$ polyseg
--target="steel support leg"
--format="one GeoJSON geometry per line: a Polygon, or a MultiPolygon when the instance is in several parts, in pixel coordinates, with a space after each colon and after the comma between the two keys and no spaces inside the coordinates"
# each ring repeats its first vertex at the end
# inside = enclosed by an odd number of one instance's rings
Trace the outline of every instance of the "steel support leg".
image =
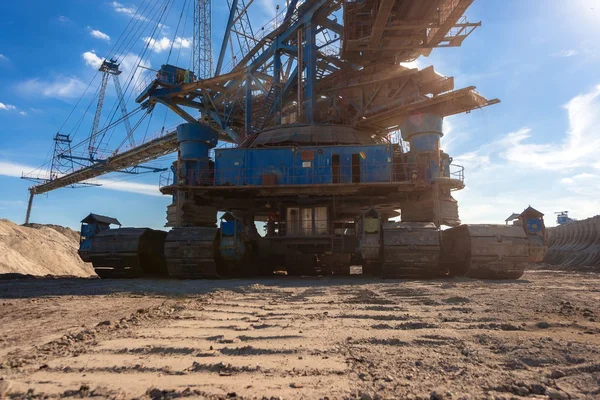
{"type": "Polygon", "coordinates": [[[304,122],[303,115],[303,92],[304,88],[303,83],[304,66],[303,55],[303,31],[301,26],[297,33],[297,47],[298,51],[297,58],[297,109],[297,122],[304,122]]]}

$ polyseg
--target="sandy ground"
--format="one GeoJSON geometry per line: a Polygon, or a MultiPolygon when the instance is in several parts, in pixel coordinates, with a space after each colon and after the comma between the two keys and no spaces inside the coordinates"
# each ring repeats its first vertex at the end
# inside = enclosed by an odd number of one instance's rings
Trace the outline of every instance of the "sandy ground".
{"type": "Polygon", "coordinates": [[[0,377],[0,390],[15,398],[72,397],[150,398],[155,399],[185,397],[210,398],[362,398],[443,399],[476,398],[506,399],[519,398],[585,399],[600,398],[600,275],[530,271],[520,281],[498,282],[457,279],[422,281],[385,281],[360,277],[309,279],[275,278],[255,280],[185,281],[130,280],[126,281],[73,280],[0,281],[0,377]]]}
{"type": "Polygon", "coordinates": [[[32,224],[28,226],[22,226],[5,219],[0,219],[0,278],[4,278],[3,274],[11,274],[41,276],[51,275],[56,276],[96,277],[91,264],[83,262],[78,255],[79,239],[79,233],[67,228],[55,225],[46,225],[32,224]]]}

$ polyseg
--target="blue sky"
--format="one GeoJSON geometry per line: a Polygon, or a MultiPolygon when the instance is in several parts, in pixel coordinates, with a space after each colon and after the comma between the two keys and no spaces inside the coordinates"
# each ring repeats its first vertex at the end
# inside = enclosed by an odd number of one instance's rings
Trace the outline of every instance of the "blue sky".
{"type": "MultiPolygon", "coordinates": [[[[596,39],[600,33],[600,0],[476,0],[467,13],[470,20],[484,22],[459,48],[435,49],[429,57],[416,60],[419,67],[434,65],[438,72],[455,78],[456,88],[474,85],[483,96],[501,99],[501,104],[446,119],[443,147],[458,163],[465,166],[467,188],[455,194],[463,222],[502,223],[505,217],[530,205],[546,213],[547,224],[554,224],[554,211],[569,210],[572,217],[583,218],[600,213],[600,46],[596,39]]],[[[114,1],[68,0],[57,2],[23,0],[4,4],[0,17],[0,216],[21,223],[24,218],[29,182],[19,179],[21,172],[30,172],[46,162],[55,132],[75,134],[75,143],[84,139],[90,132],[95,104],[92,96],[99,84],[98,78],[93,82],[88,93],[78,100],[95,74],[98,60],[110,53],[130,20],[132,11],[149,0],[114,1]],[[76,130],[77,120],[90,104],[91,108],[76,130]],[[73,116],[61,127],[74,107],[73,116]]],[[[91,212],[115,216],[126,225],[162,228],[169,199],[158,192],[159,175],[135,176],[112,174],[105,177],[104,186],[75,189],[67,188],[36,197],[32,217],[34,222],[59,224],[77,228],[82,217],[91,212]]],[[[156,36],[157,41],[144,65],[156,68],[166,61],[171,42],[176,37],[170,62],[178,57],[185,67],[190,59],[191,20],[184,18],[176,29],[184,0],[175,0],[156,36]]],[[[151,135],[180,121],[172,114],[158,107],[151,121],[144,120],[135,136],[151,135]]],[[[124,88],[147,36],[141,33],[130,41],[131,51],[121,50],[124,88]]],[[[275,13],[276,0],[256,0],[251,9],[252,24],[257,27],[267,22],[275,13]]],[[[213,2],[213,32],[214,54],[218,51],[227,14],[226,2],[213,2]]],[[[105,119],[114,106],[116,95],[109,81],[104,113],[105,119]]],[[[119,143],[125,132],[115,130],[113,143],[119,143]]],[[[160,162],[166,166],[175,156],[168,156],[160,162]]],[[[142,79],[145,72],[139,69],[134,80],[142,79]]],[[[131,99],[126,106],[131,110],[137,106],[131,99]]]]}

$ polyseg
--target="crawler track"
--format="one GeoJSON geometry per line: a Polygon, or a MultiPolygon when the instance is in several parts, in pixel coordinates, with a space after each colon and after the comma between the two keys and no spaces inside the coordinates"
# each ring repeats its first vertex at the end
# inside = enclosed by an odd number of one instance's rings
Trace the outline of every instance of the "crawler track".
{"type": "Polygon", "coordinates": [[[442,263],[449,271],[453,275],[482,279],[517,279],[522,276],[529,258],[529,251],[530,245],[526,235],[521,227],[517,226],[493,225],[462,225],[442,232],[442,263]]]}
{"type": "Polygon", "coordinates": [[[383,224],[384,259],[382,273],[382,278],[429,278],[441,276],[442,272],[439,261],[440,257],[440,233],[433,223],[409,222],[411,223],[387,223],[383,224]]]}
{"type": "Polygon", "coordinates": [[[171,230],[167,236],[165,244],[165,255],[168,272],[170,277],[181,279],[214,278],[219,278],[216,261],[216,239],[218,232],[217,228],[197,227],[191,228],[176,228],[171,230]]]}

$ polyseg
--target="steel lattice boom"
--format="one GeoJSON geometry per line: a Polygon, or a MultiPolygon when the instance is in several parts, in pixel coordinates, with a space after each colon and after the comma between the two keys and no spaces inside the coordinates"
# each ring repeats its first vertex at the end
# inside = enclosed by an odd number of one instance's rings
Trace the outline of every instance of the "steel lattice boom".
{"type": "MultiPolygon", "coordinates": [[[[30,188],[31,194],[40,194],[77,183],[83,182],[98,177],[107,173],[121,170],[135,166],[173,152],[177,150],[176,136],[176,132],[169,132],[163,136],[138,146],[122,153],[108,158],[92,165],[67,174],[62,176],[57,176],[53,179],[46,180],[45,183],[30,188]]],[[[157,171],[163,171],[167,169],[157,169],[157,171]]]]}
{"type": "Polygon", "coordinates": [[[125,126],[127,134],[127,139],[131,147],[135,147],[135,141],[133,137],[133,133],[130,121],[129,121],[127,108],[125,102],[124,95],[120,83],[119,74],[113,74],[113,79],[118,99],[119,106],[121,113],[125,126]]]}
{"type": "Polygon", "coordinates": [[[90,158],[94,159],[96,151],[96,143],[98,134],[98,130],[102,113],[108,79],[108,73],[103,73],[102,76],[101,85],[98,100],[91,132],[89,139],[88,151],[89,151],[90,158]]]}
{"type": "Polygon", "coordinates": [[[212,24],[211,9],[211,0],[196,0],[194,8],[194,40],[193,47],[194,71],[199,78],[209,78],[212,74],[212,43],[211,28],[212,24]]]}

